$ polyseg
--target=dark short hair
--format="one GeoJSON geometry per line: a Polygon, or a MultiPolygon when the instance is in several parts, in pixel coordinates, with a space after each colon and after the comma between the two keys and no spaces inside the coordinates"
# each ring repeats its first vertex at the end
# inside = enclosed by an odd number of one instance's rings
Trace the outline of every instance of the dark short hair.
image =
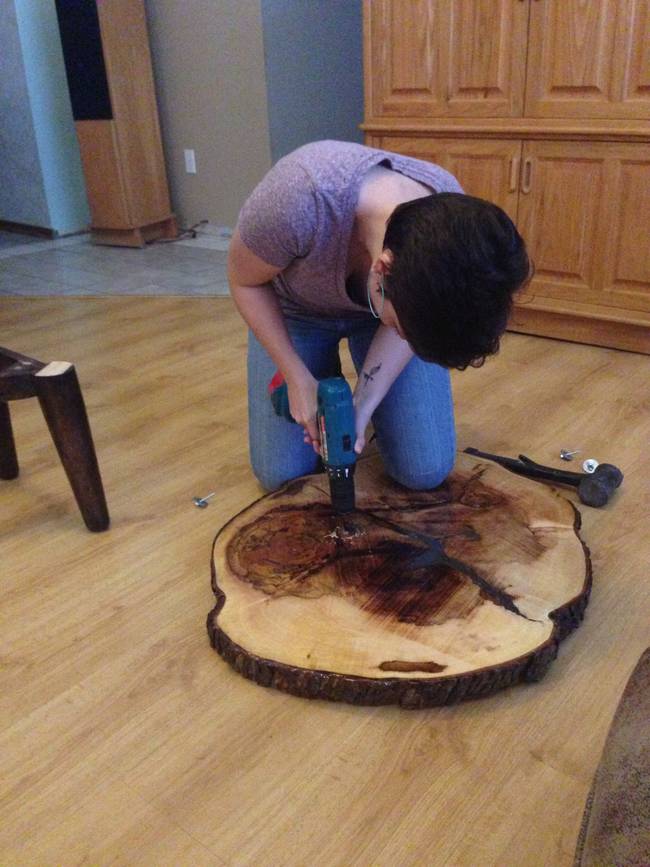
{"type": "Polygon", "coordinates": [[[440,193],[398,205],[388,220],[383,246],[393,252],[394,260],[385,282],[387,298],[392,302],[406,338],[417,356],[449,368],[464,369],[469,366],[480,366],[487,356],[498,352],[501,335],[506,327],[513,303],[513,294],[529,280],[531,267],[524,242],[510,218],[497,205],[475,197],[458,193],[440,193]]]}

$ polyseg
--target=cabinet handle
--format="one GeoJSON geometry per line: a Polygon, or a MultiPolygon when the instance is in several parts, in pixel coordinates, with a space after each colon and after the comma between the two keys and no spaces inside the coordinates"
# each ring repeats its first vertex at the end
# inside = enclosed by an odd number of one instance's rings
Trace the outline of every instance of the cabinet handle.
{"type": "Polygon", "coordinates": [[[521,187],[522,193],[529,193],[531,189],[532,167],[532,157],[525,157],[523,165],[523,175],[521,187]]]}
{"type": "Polygon", "coordinates": [[[509,192],[515,192],[517,188],[518,183],[519,171],[519,166],[520,158],[517,156],[511,158],[510,168],[509,187],[509,192]]]}

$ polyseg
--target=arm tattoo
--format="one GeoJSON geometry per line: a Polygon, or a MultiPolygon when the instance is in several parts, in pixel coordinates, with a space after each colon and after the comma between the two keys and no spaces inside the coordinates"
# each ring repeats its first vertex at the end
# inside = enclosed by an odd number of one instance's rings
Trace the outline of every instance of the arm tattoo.
{"type": "Polygon", "coordinates": [[[369,372],[367,373],[363,370],[364,382],[364,386],[367,386],[369,382],[374,381],[374,376],[377,374],[381,367],[381,363],[371,368],[369,372]]]}

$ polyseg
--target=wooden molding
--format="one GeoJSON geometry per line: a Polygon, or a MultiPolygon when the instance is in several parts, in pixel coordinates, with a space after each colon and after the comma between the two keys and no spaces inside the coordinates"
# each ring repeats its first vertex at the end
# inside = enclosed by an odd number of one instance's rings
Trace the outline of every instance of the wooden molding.
{"type": "Polygon", "coordinates": [[[121,229],[117,228],[105,228],[93,227],[91,234],[91,242],[99,244],[133,247],[144,247],[146,243],[161,238],[172,239],[177,237],[178,231],[175,215],[171,214],[167,219],[147,225],[121,229]]]}
{"type": "Polygon", "coordinates": [[[496,118],[471,117],[447,118],[370,117],[359,126],[365,132],[373,135],[410,133],[425,137],[430,136],[494,138],[540,139],[650,142],[650,121],[600,120],[596,121],[572,119],[496,118]]]}
{"type": "Polygon", "coordinates": [[[650,354],[650,316],[646,321],[641,317],[632,318],[624,311],[620,311],[581,307],[567,303],[563,305],[552,300],[537,299],[534,303],[527,303],[516,305],[508,326],[510,331],[532,334],[581,343],[646,354],[650,354]]]}

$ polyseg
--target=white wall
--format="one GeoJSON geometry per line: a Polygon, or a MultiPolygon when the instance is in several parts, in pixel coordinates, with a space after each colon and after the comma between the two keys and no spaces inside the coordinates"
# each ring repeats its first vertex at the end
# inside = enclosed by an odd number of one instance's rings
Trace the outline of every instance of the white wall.
{"type": "Polygon", "coordinates": [[[219,225],[234,226],[242,202],[279,156],[308,141],[326,137],[362,141],[358,125],[363,119],[361,4],[358,0],[179,0],[146,0],[153,64],[173,206],[186,226],[205,218],[219,225]],[[183,160],[183,148],[193,148],[196,153],[198,175],[186,175],[183,160]]]}
{"type": "Polygon", "coordinates": [[[0,105],[0,220],[48,229],[57,234],[68,234],[86,229],[90,219],[77,141],[71,111],[55,9],[54,0],[4,0],[0,6],[0,54],[2,58],[3,76],[0,105]]]}
{"type": "Polygon", "coordinates": [[[349,141],[364,141],[359,125],[363,119],[362,18],[361,3],[348,0],[262,0],[262,16],[272,161],[277,161],[281,156],[310,141],[332,138],[349,141]]]}
{"type": "MultiPolygon", "coordinates": [[[[205,218],[219,225],[233,226],[244,199],[278,157],[309,140],[329,137],[361,140],[362,98],[360,3],[350,0],[145,0],[155,80],[172,203],[183,226],[205,218]],[[183,148],[195,149],[198,174],[185,174],[183,148]]],[[[1,0],[0,5],[0,54],[3,64],[3,86],[0,101],[0,219],[42,226],[64,233],[84,229],[90,218],[72,118],[53,0],[1,0]]]]}
{"type": "Polygon", "coordinates": [[[173,209],[186,226],[203,219],[225,226],[233,226],[244,198],[271,165],[261,20],[259,0],[146,0],[152,59],[173,209]],[[195,149],[197,175],[185,174],[183,148],[195,149]]]}
{"type": "Polygon", "coordinates": [[[2,60],[2,84],[0,94],[0,220],[46,227],[49,222],[49,213],[31,109],[15,7],[12,0],[0,3],[0,56],[2,60]]]}

